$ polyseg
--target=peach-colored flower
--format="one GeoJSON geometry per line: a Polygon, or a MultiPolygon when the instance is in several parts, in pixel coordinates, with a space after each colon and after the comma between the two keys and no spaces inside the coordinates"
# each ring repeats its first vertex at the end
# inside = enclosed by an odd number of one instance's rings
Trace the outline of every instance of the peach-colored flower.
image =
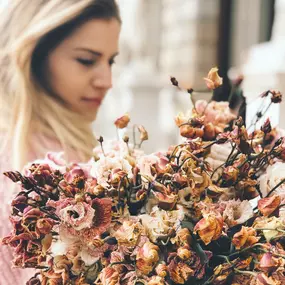
{"type": "Polygon", "coordinates": [[[219,131],[216,127],[222,127],[221,131],[223,131],[224,127],[231,121],[236,118],[236,115],[234,114],[233,113],[229,107],[229,102],[220,102],[212,101],[209,103],[205,100],[198,100],[195,104],[195,108],[198,114],[204,118],[204,124],[212,123],[215,127],[215,131],[216,135],[220,132],[219,131]]]}
{"type": "Polygon", "coordinates": [[[242,226],[242,229],[233,236],[233,238],[232,242],[235,246],[237,249],[241,249],[243,247],[247,247],[257,243],[260,238],[255,236],[257,235],[255,229],[251,227],[248,227],[242,226]]]}
{"type": "Polygon", "coordinates": [[[269,216],[271,214],[277,209],[281,202],[281,199],[279,195],[274,195],[272,196],[267,198],[263,198],[258,201],[258,208],[261,213],[265,216],[269,216]]]}
{"type": "Polygon", "coordinates": [[[130,118],[129,114],[126,113],[126,114],[122,116],[117,119],[116,120],[114,123],[117,128],[122,129],[126,127],[127,127],[128,123],[130,122],[130,118]]]}
{"type": "Polygon", "coordinates": [[[210,243],[212,240],[216,240],[221,236],[223,227],[223,219],[220,214],[216,213],[208,213],[210,214],[205,214],[203,218],[195,225],[194,230],[194,231],[198,233],[200,237],[206,245],[210,243]]]}
{"type": "Polygon", "coordinates": [[[210,70],[207,77],[205,78],[204,79],[208,88],[212,90],[217,88],[218,87],[222,85],[223,81],[223,80],[218,74],[218,68],[216,67],[212,68],[210,70]]]}
{"type": "Polygon", "coordinates": [[[138,249],[136,257],[136,263],[137,269],[141,271],[143,274],[148,275],[153,269],[156,264],[159,260],[159,247],[150,242],[146,242],[142,247],[138,249]]]}

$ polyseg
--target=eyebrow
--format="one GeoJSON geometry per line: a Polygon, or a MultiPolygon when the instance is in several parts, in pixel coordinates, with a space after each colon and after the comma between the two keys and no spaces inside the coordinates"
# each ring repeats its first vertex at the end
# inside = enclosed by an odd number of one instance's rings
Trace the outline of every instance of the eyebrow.
{"type": "MultiPolygon", "coordinates": [[[[79,50],[88,52],[93,54],[94,55],[98,56],[102,56],[102,54],[103,53],[99,52],[86,48],[75,48],[75,50],[79,50]]],[[[118,55],[120,53],[116,52],[117,53],[113,54],[111,58],[112,58],[118,55]]]]}

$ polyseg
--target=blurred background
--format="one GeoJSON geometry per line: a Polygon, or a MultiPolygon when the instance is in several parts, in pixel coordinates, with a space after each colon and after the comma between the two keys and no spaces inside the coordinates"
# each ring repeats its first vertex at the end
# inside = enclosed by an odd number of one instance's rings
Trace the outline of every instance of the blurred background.
{"type": "MultiPolygon", "coordinates": [[[[187,93],[178,90],[170,84],[169,76],[175,76],[181,85],[186,88],[192,88],[200,93],[193,94],[196,99],[209,97],[203,79],[207,74],[211,67],[218,66],[220,76],[224,77],[224,85],[215,96],[216,101],[227,100],[230,92],[230,82],[240,75],[244,76],[242,87],[247,102],[246,111],[246,121],[250,122],[258,104],[258,96],[264,91],[273,88],[285,92],[285,0],[125,0],[118,0],[123,22],[120,46],[120,53],[114,71],[114,86],[104,103],[94,126],[95,134],[102,135],[106,138],[115,138],[116,132],[112,122],[119,116],[126,112],[130,113],[132,124],[143,124],[148,131],[150,140],[144,144],[145,151],[154,151],[165,148],[179,140],[178,130],[175,125],[174,117],[178,111],[185,111],[191,108],[191,102],[187,93]]],[[[274,106],[269,109],[268,113],[274,125],[278,124],[285,129],[285,102],[279,106],[274,106]]],[[[10,0],[1,0],[3,6],[10,0]]]]}

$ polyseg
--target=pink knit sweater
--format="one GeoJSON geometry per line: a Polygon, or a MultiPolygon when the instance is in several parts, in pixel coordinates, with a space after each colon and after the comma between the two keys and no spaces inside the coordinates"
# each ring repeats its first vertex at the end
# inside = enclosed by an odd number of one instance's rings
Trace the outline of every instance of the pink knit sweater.
{"type": "MultiPolygon", "coordinates": [[[[11,227],[9,219],[10,209],[10,205],[11,201],[15,195],[15,191],[14,183],[7,178],[1,173],[12,170],[11,163],[10,155],[11,151],[7,150],[4,153],[0,154],[0,201],[1,205],[0,210],[0,240],[5,236],[9,235],[11,231],[11,227]]],[[[0,246],[0,285],[23,285],[34,275],[35,271],[32,269],[24,269],[12,268],[13,253],[11,249],[6,246],[0,246]]],[[[59,144],[40,138],[46,150],[46,152],[51,151],[61,151],[59,144]]],[[[30,151],[29,157],[29,161],[32,161],[36,159],[43,159],[45,154],[37,155],[30,151]]],[[[76,155],[73,155],[72,160],[76,162],[76,155]]]]}

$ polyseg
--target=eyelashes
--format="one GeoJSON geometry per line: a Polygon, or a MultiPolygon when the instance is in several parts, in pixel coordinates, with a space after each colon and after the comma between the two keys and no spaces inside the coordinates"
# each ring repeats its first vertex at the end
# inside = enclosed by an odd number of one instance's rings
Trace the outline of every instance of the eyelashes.
{"type": "Polygon", "coordinates": [[[91,66],[95,64],[97,62],[93,60],[84,59],[80,58],[75,59],[81,64],[85,66],[91,66]]]}
{"type": "MultiPolygon", "coordinates": [[[[96,60],[92,60],[80,58],[75,59],[82,65],[88,67],[89,67],[96,64],[97,62],[96,60]]],[[[111,59],[109,62],[110,67],[111,66],[115,64],[115,59],[111,59]]]]}

